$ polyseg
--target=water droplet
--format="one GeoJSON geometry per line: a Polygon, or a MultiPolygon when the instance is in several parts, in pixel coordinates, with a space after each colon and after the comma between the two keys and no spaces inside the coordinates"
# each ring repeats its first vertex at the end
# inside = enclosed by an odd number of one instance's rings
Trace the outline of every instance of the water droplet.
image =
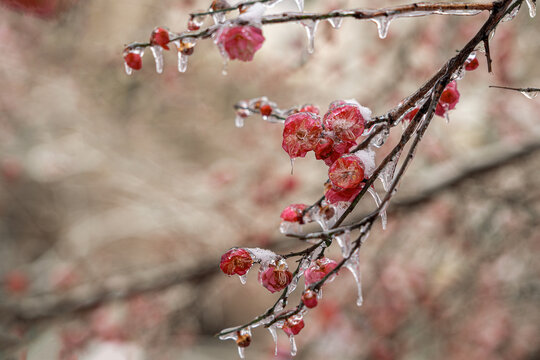
{"type": "Polygon", "coordinates": [[[361,306],[363,302],[362,288],[361,283],[361,278],[359,262],[359,253],[357,248],[345,264],[345,267],[351,271],[357,285],[358,296],[357,299],[357,306],[361,306]]]}
{"type": "Polygon", "coordinates": [[[511,12],[505,15],[501,21],[504,22],[510,21],[514,19],[517,15],[521,7],[521,3],[520,5],[516,6],[511,12]]]}
{"type": "Polygon", "coordinates": [[[539,93],[539,91],[537,90],[533,91],[521,91],[521,95],[522,94],[529,99],[533,99],[537,97],[539,93]]]}
{"type": "Polygon", "coordinates": [[[376,17],[372,19],[371,20],[376,23],[378,30],[378,34],[380,39],[382,39],[386,38],[388,31],[390,23],[393,19],[393,17],[391,16],[379,16],[381,17],[376,17]]]}
{"type": "Polygon", "coordinates": [[[315,33],[318,25],[318,21],[309,20],[305,20],[300,23],[304,26],[307,35],[308,45],[307,50],[309,54],[313,54],[314,50],[315,33]]]}
{"type": "Polygon", "coordinates": [[[304,0],[295,0],[295,2],[300,12],[303,12],[304,10],[304,0]]]}
{"type": "Polygon", "coordinates": [[[334,29],[338,29],[341,27],[343,20],[343,18],[341,17],[337,17],[333,18],[329,18],[327,19],[330,24],[334,29]]]}
{"type": "Polygon", "coordinates": [[[534,1],[535,0],[525,0],[529,9],[529,14],[531,18],[534,18],[536,14],[536,5],[534,1]]]}
{"type": "Polygon", "coordinates": [[[161,46],[157,45],[155,46],[151,46],[150,48],[154,58],[156,66],[156,72],[160,74],[163,72],[163,49],[161,46]]]}
{"type": "Polygon", "coordinates": [[[291,351],[290,352],[292,357],[296,356],[297,352],[297,348],[295,340],[293,335],[290,335],[289,338],[290,343],[291,347],[291,351]]]}
{"type": "Polygon", "coordinates": [[[277,356],[278,352],[278,346],[277,331],[275,326],[273,325],[268,327],[268,330],[271,334],[273,341],[275,345],[274,356],[277,356]]]}

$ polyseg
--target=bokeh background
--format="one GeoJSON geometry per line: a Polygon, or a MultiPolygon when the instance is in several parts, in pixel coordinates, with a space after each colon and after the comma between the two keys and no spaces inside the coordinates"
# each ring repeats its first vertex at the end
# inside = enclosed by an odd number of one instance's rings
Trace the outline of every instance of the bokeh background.
{"type": "MultiPolygon", "coordinates": [[[[153,359],[237,359],[236,344],[212,336],[223,328],[248,322],[278,299],[257,283],[255,270],[249,274],[247,286],[220,273],[218,266],[221,254],[232,246],[267,247],[282,253],[301,248],[303,244],[278,234],[280,211],[290,203],[313,203],[322,193],[327,167],[310,157],[296,161],[292,176],[288,157],[281,148],[281,126],[250,117],[243,128],[234,128],[234,102],[265,95],[284,108],[312,102],[324,111],[332,100],[353,98],[382,115],[421,85],[479,29],[487,14],[471,17],[434,16],[393,21],[387,39],[378,39],[375,23],[346,20],[338,31],[325,22],[318,25],[314,55],[307,55],[305,30],[297,23],[264,27],[265,43],[252,63],[229,63],[227,77],[222,75],[222,60],[211,40],[199,43],[184,75],[176,71],[176,54],[165,53],[165,73],[156,75],[150,51],[143,57],[143,69],[128,77],[123,71],[122,50],[126,43],[146,40],[155,25],[182,32],[192,10],[208,8],[208,2],[191,0],[1,0],[0,9],[0,359],[125,360],[153,359]]],[[[487,74],[485,58],[479,52],[480,68],[459,81],[460,101],[449,122],[435,118],[389,212],[388,230],[382,231],[379,222],[361,252],[365,305],[355,306],[356,286],[346,270],[324,289],[323,301],[305,317],[306,328],[296,337],[299,359],[540,359],[540,99],[530,100],[515,92],[487,88],[491,85],[540,88],[540,24],[523,9],[513,21],[500,25],[491,42],[494,73],[487,74]]],[[[306,11],[397,5],[399,1],[306,1],[306,11]]],[[[258,328],[246,353],[248,359],[274,359],[270,333],[258,328]]],[[[290,358],[288,339],[280,332],[278,360],[290,358]]],[[[402,134],[398,125],[378,156],[383,156],[402,134]]],[[[294,1],[286,0],[272,11],[295,10],[294,1]]],[[[353,218],[374,206],[366,199],[353,218]]],[[[340,259],[335,248],[329,254],[340,259]]]]}

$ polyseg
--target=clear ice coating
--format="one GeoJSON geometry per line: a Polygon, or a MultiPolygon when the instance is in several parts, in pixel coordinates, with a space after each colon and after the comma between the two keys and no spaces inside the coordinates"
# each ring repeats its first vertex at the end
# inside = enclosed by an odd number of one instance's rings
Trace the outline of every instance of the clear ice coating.
{"type": "Polygon", "coordinates": [[[273,7],[282,1],[284,0],[272,0],[265,3],[265,5],[269,7],[273,7]]]}
{"type": "Polygon", "coordinates": [[[255,248],[244,248],[251,256],[254,262],[260,263],[263,267],[268,265],[282,258],[278,255],[272,251],[267,249],[255,248]]]}
{"type": "Polygon", "coordinates": [[[156,72],[160,74],[163,72],[163,49],[160,45],[156,45],[150,47],[152,53],[155,61],[156,67],[156,72]]]}
{"type": "Polygon", "coordinates": [[[510,21],[514,19],[517,15],[518,14],[521,7],[521,3],[520,5],[516,6],[511,12],[505,15],[501,21],[504,22],[510,21]]]}
{"type": "Polygon", "coordinates": [[[362,289],[361,282],[361,278],[359,262],[359,249],[356,249],[349,259],[345,262],[344,266],[351,272],[354,278],[357,285],[358,296],[357,301],[357,306],[361,306],[363,302],[362,289]]]}
{"type": "Polygon", "coordinates": [[[379,38],[382,39],[386,38],[388,32],[389,26],[394,17],[391,16],[381,16],[373,18],[371,20],[376,23],[378,31],[379,38]]]}
{"type": "Polygon", "coordinates": [[[289,339],[291,348],[291,350],[290,352],[292,357],[296,356],[297,352],[297,348],[294,336],[293,335],[289,335],[289,339]]]}
{"type": "Polygon", "coordinates": [[[304,0],[295,0],[295,2],[300,12],[303,12],[304,10],[304,0]]]}
{"type": "Polygon", "coordinates": [[[218,13],[213,13],[212,16],[213,20],[216,25],[221,23],[225,22],[226,18],[226,16],[224,12],[216,12],[218,13]]]}
{"type": "Polygon", "coordinates": [[[267,6],[266,6],[261,3],[255,3],[248,7],[246,11],[238,16],[238,19],[244,21],[248,22],[252,24],[260,24],[262,20],[262,17],[267,8],[267,6]]]}
{"type": "Polygon", "coordinates": [[[245,358],[245,352],[244,354],[245,349],[244,347],[238,346],[238,349],[239,357],[243,359],[245,358]]]}
{"type": "Polygon", "coordinates": [[[352,247],[350,230],[346,230],[343,234],[340,235],[335,237],[335,240],[337,241],[339,248],[340,246],[341,252],[343,257],[347,257],[350,254],[352,247]]]}
{"type": "Polygon", "coordinates": [[[527,4],[529,10],[529,14],[531,18],[534,18],[536,15],[536,5],[534,1],[535,0],[525,0],[525,1],[527,4]]]}
{"type": "Polygon", "coordinates": [[[282,221],[280,224],[280,229],[279,227],[280,233],[281,233],[285,235],[289,234],[292,235],[298,235],[302,234],[302,226],[297,222],[292,222],[282,221]]]}
{"type": "Polygon", "coordinates": [[[540,91],[538,90],[534,90],[530,91],[521,91],[521,95],[522,93],[526,98],[531,99],[533,99],[537,97],[540,91]]]}
{"type": "Polygon", "coordinates": [[[274,352],[274,356],[277,356],[278,352],[278,343],[277,334],[277,330],[275,325],[272,325],[268,327],[268,331],[269,331],[272,337],[273,341],[275,345],[274,352]]]}
{"type": "Polygon", "coordinates": [[[303,20],[305,21],[301,21],[301,23],[304,27],[306,31],[307,36],[308,44],[307,50],[309,54],[313,54],[314,50],[315,33],[318,25],[318,21],[308,20],[303,20]]]}
{"type": "Polygon", "coordinates": [[[382,170],[378,176],[378,177],[382,184],[385,191],[389,191],[390,188],[394,178],[394,173],[402,151],[400,150],[387,164],[382,170]]]}
{"type": "Polygon", "coordinates": [[[327,20],[334,29],[338,29],[341,27],[343,20],[343,18],[341,17],[335,17],[333,18],[328,18],[327,20]]]}

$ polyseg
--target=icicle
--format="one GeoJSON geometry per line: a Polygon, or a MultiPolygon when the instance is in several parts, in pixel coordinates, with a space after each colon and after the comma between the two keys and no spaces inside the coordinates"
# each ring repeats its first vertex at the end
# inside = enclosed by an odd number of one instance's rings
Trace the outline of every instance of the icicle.
{"type": "Polygon", "coordinates": [[[239,114],[236,114],[235,121],[235,126],[238,128],[242,128],[244,125],[244,117],[239,114]]]}
{"type": "Polygon", "coordinates": [[[247,272],[246,274],[239,276],[239,278],[242,284],[245,285],[247,281],[247,272]]]}
{"type": "Polygon", "coordinates": [[[358,295],[357,302],[357,306],[361,306],[363,302],[362,290],[361,281],[361,277],[359,263],[359,253],[357,248],[345,264],[345,267],[351,271],[357,285],[358,295]]]}
{"type": "Polygon", "coordinates": [[[453,15],[470,16],[477,15],[481,13],[481,10],[474,10],[462,9],[460,10],[437,10],[433,11],[433,14],[449,15],[453,15]]]}
{"type": "Polygon", "coordinates": [[[304,0],[295,0],[297,6],[300,12],[304,12],[304,0]]]}
{"type": "Polygon", "coordinates": [[[289,337],[291,348],[291,356],[296,356],[297,352],[297,348],[295,340],[293,335],[289,335],[289,337]]]}
{"type": "MultiPolygon", "coordinates": [[[[296,288],[299,280],[302,275],[303,275],[305,271],[309,266],[311,261],[307,258],[302,258],[301,262],[299,266],[297,274],[293,277],[287,288],[286,296],[288,297],[296,288]]],[[[320,252],[319,250],[318,255],[320,252]]]]}
{"type": "Polygon", "coordinates": [[[291,168],[291,175],[293,175],[294,170],[294,166],[295,158],[290,158],[291,168]]]}
{"type": "Polygon", "coordinates": [[[215,25],[217,25],[221,23],[225,22],[226,18],[225,13],[223,12],[212,13],[213,22],[214,20],[215,25]]]}
{"type": "Polygon", "coordinates": [[[178,55],[178,71],[182,73],[186,72],[188,61],[189,56],[184,54],[181,52],[179,52],[178,55]]]}
{"type": "Polygon", "coordinates": [[[385,191],[389,191],[391,185],[394,178],[394,173],[402,151],[400,150],[387,164],[381,172],[378,177],[382,184],[385,191]]]}
{"type": "Polygon", "coordinates": [[[238,351],[240,358],[244,359],[245,357],[244,351],[245,349],[244,347],[238,346],[238,351]]]}
{"type": "Polygon", "coordinates": [[[127,75],[132,75],[133,71],[133,69],[132,68],[128,66],[126,61],[124,61],[125,69],[127,75]]]}
{"type": "Polygon", "coordinates": [[[518,14],[521,7],[521,3],[520,5],[516,6],[511,12],[505,15],[501,21],[504,22],[510,21],[514,19],[517,15],[518,14]]]}
{"type": "Polygon", "coordinates": [[[525,0],[529,9],[529,14],[531,18],[534,18],[536,14],[536,6],[534,0],[525,0]]]}
{"type": "Polygon", "coordinates": [[[156,65],[156,72],[160,74],[163,72],[163,49],[161,46],[157,45],[155,46],[151,46],[150,48],[154,58],[156,65]]]}
{"type": "Polygon", "coordinates": [[[533,99],[537,97],[539,92],[538,90],[534,91],[521,91],[521,95],[522,93],[526,98],[531,99],[533,99]]]}
{"type": "Polygon", "coordinates": [[[313,54],[314,50],[315,33],[318,25],[318,21],[309,20],[305,20],[300,23],[304,26],[304,27],[306,31],[308,43],[308,47],[307,50],[309,54],[313,54]]]}
{"type": "Polygon", "coordinates": [[[368,188],[368,193],[371,195],[375,202],[377,208],[379,207],[382,202],[377,192],[371,186],[369,187],[368,188]]]}
{"type": "Polygon", "coordinates": [[[376,17],[372,19],[371,20],[376,23],[378,30],[378,34],[380,39],[382,39],[386,38],[388,31],[390,23],[393,19],[393,17],[391,16],[379,16],[381,17],[376,17]]]}
{"type": "Polygon", "coordinates": [[[341,250],[342,255],[343,257],[347,257],[350,253],[352,247],[350,230],[346,230],[343,234],[340,235],[335,237],[336,240],[341,250]]]}
{"type": "Polygon", "coordinates": [[[343,20],[343,18],[341,17],[336,17],[332,18],[329,18],[327,19],[330,24],[334,29],[338,29],[341,27],[343,20]]]}
{"type": "Polygon", "coordinates": [[[222,71],[222,75],[225,76],[228,74],[228,58],[227,58],[225,59],[224,59],[222,71]]]}
{"type": "Polygon", "coordinates": [[[388,202],[386,202],[383,206],[380,211],[381,223],[383,231],[384,230],[386,230],[387,226],[387,214],[386,209],[388,205],[388,202]]]}
{"type": "Polygon", "coordinates": [[[277,331],[275,326],[273,325],[268,327],[268,331],[270,332],[275,345],[274,355],[277,356],[278,352],[278,346],[277,331]]]}

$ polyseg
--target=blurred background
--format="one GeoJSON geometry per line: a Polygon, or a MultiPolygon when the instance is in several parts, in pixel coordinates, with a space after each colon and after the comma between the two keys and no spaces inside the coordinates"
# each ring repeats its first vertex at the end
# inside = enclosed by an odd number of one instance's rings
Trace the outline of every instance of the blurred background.
{"type": "MultiPolygon", "coordinates": [[[[245,323],[261,313],[278,299],[257,283],[256,270],[249,273],[247,286],[219,271],[219,256],[232,246],[266,247],[281,253],[303,248],[304,243],[279,235],[279,212],[290,203],[312,203],[322,194],[327,167],[310,156],[296,161],[293,176],[287,154],[281,149],[282,126],[249,117],[244,128],[234,128],[234,102],[265,95],[285,108],[312,102],[324,113],[332,100],[354,98],[377,114],[385,113],[422,84],[474,35],[488,15],[461,17],[433,16],[393,21],[386,39],[378,39],[375,23],[346,20],[338,31],[325,22],[318,25],[314,55],[307,56],[305,30],[298,24],[264,26],[265,44],[250,63],[231,62],[224,77],[219,52],[210,40],[199,42],[184,74],[176,71],[176,53],[165,52],[165,73],[156,75],[150,51],[143,57],[143,69],[128,77],[123,70],[122,50],[126,43],[147,40],[154,26],[167,26],[173,31],[185,30],[190,11],[208,8],[208,2],[192,0],[0,0],[0,359],[122,360],[157,359],[238,359],[235,343],[213,337],[220,329],[245,323]]],[[[461,99],[448,124],[441,118],[434,119],[389,211],[388,229],[382,232],[379,221],[360,254],[365,300],[363,307],[356,307],[356,286],[350,273],[344,271],[324,289],[323,301],[305,317],[306,326],[297,337],[299,359],[540,359],[540,98],[531,101],[517,92],[487,88],[491,85],[540,88],[540,24],[523,9],[514,20],[499,26],[491,42],[494,72],[488,75],[485,58],[479,53],[480,67],[458,83],[461,99]]],[[[248,359],[290,359],[288,339],[280,332],[277,358],[269,332],[257,328],[246,354],[248,359]]],[[[306,1],[306,11],[327,11],[339,8],[374,7],[373,1],[306,1]]],[[[378,155],[379,160],[394,146],[402,131],[398,125],[378,155]]],[[[293,0],[286,0],[271,11],[296,10],[293,0]]],[[[351,217],[364,213],[373,206],[368,198],[351,217]]],[[[399,4],[404,1],[380,1],[377,8],[399,4]]],[[[332,249],[329,256],[339,261],[339,249],[332,249]]]]}

